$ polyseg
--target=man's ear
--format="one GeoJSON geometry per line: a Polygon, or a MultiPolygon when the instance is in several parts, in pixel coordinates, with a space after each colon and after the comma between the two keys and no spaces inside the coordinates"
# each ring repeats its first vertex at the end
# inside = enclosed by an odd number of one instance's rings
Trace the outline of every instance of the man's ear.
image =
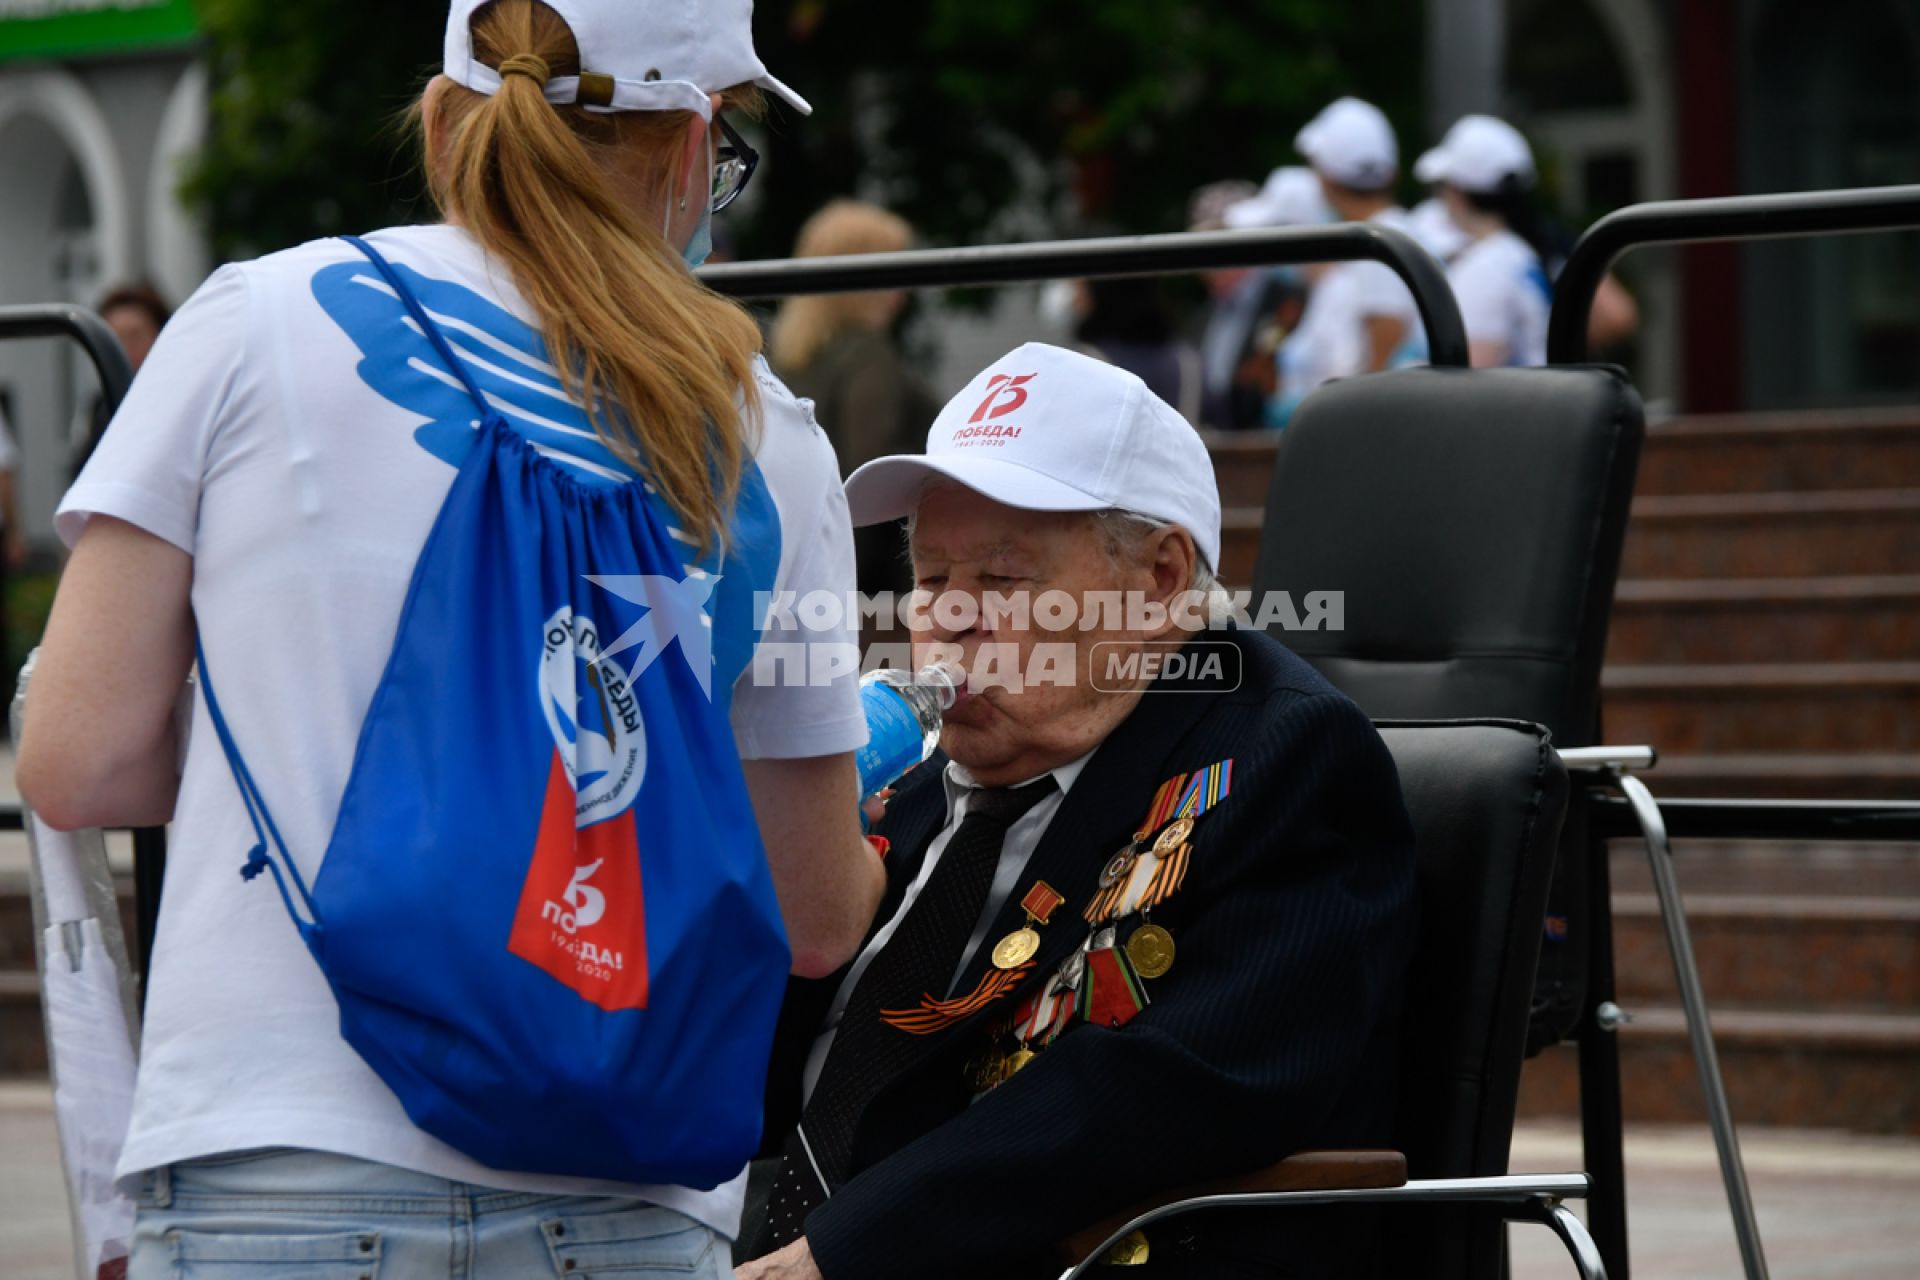
{"type": "MultiPolygon", "coordinates": [[[[1148,536],[1149,545],[1144,550],[1150,558],[1145,562],[1152,578],[1148,597],[1155,603],[1171,607],[1179,595],[1188,589],[1193,580],[1198,562],[1197,551],[1190,533],[1176,526],[1168,526],[1148,536]]],[[[1170,613],[1164,622],[1143,638],[1149,640],[1160,639],[1175,628],[1177,619],[1170,613]]]]}

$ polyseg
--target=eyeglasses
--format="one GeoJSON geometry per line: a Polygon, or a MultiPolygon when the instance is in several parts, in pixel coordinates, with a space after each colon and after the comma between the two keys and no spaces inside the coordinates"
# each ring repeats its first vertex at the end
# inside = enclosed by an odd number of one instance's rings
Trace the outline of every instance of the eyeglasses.
{"type": "Polygon", "coordinates": [[[715,118],[723,139],[715,154],[711,207],[715,213],[725,209],[740,196],[750,181],[759,163],[759,155],[721,116],[715,118]]]}

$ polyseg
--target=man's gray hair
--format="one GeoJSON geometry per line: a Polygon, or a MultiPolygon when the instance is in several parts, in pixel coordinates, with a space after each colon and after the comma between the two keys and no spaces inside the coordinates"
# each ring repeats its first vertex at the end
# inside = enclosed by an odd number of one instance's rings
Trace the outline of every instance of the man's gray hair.
{"type": "MultiPolygon", "coordinates": [[[[1174,523],[1119,507],[1089,512],[1101,536],[1105,553],[1118,564],[1126,562],[1144,538],[1174,523]]],[[[1220,625],[1232,616],[1234,606],[1231,594],[1218,582],[1214,569],[1196,545],[1194,570],[1186,590],[1202,598],[1201,610],[1210,625],[1220,625]]],[[[912,541],[917,527],[918,509],[907,515],[903,541],[903,557],[910,562],[912,541]]]]}
{"type": "MultiPolygon", "coordinates": [[[[1125,561],[1133,554],[1139,543],[1151,534],[1172,526],[1171,522],[1130,510],[1111,508],[1094,513],[1108,555],[1118,561],[1125,561]]],[[[1233,604],[1230,593],[1218,582],[1214,569],[1196,545],[1194,567],[1187,591],[1203,598],[1202,611],[1209,622],[1216,625],[1227,620],[1232,614],[1233,604]]]]}

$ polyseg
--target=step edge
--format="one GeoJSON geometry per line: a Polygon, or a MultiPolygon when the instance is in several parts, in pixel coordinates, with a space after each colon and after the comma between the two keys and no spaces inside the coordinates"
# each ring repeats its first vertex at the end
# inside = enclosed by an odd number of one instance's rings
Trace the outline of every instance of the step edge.
{"type": "Polygon", "coordinates": [[[1920,689],[1920,662],[1869,660],[1792,663],[1611,663],[1603,667],[1601,685],[1603,692],[1684,692],[1706,689],[1726,691],[1751,687],[1765,690],[1920,689]]]}
{"type": "MultiPolygon", "coordinates": [[[[1682,892],[1683,907],[1690,920],[1742,921],[1823,924],[1853,924],[1920,925],[1920,898],[1848,896],[1682,892]]],[[[1613,917],[1659,918],[1660,912],[1658,895],[1646,892],[1622,891],[1612,894],[1613,917]]]]}
{"type": "Polygon", "coordinates": [[[1671,495],[1649,494],[1633,499],[1630,510],[1631,523],[1684,523],[1785,516],[1902,514],[1920,510],[1920,488],[1896,488],[1769,491],[1671,495]]]}
{"type": "MultiPolygon", "coordinates": [[[[1715,1041],[1722,1045],[1788,1046],[1920,1052],[1920,1013],[1911,1014],[1739,1009],[1710,1010],[1709,1015],[1715,1041]]],[[[1686,1016],[1679,1006],[1648,1003],[1627,1009],[1633,1020],[1623,1027],[1623,1033],[1633,1040],[1686,1038],[1686,1016]]]]}

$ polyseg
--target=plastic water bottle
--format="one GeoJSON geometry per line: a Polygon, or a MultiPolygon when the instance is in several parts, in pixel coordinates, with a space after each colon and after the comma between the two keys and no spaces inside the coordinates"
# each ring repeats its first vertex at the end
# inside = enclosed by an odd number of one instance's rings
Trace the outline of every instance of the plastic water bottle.
{"type": "Polygon", "coordinates": [[[874,670],[861,679],[861,697],[870,740],[856,755],[862,798],[876,794],[933,753],[940,737],[943,714],[957,703],[960,687],[953,668],[937,662],[912,675],[897,669],[874,670]]]}

